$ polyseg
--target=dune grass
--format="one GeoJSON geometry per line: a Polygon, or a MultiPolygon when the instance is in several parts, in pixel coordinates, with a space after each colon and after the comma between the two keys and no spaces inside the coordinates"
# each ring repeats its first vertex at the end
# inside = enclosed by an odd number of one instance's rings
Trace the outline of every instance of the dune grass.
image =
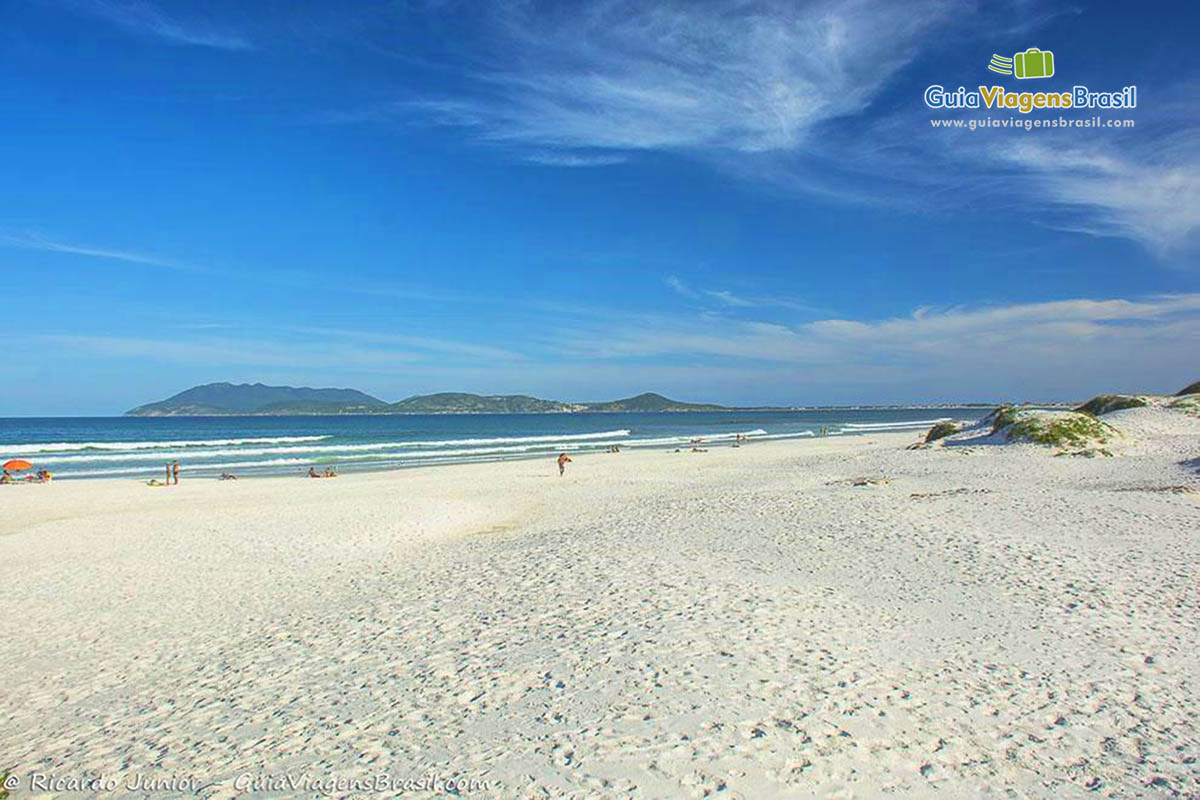
{"type": "Polygon", "coordinates": [[[1091,416],[1071,411],[1068,415],[1049,417],[1026,416],[1015,421],[1007,429],[1006,435],[1009,440],[1022,439],[1049,446],[1078,448],[1107,443],[1114,429],[1091,416]]]}
{"type": "Polygon", "coordinates": [[[1200,416],[1200,394],[1190,394],[1177,397],[1166,404],[1168,408],[1190,414],[1196,416],[1200,416]]]}
{"type": "Polygon", "coordinates": [[[940,422],[931,427],[924,440],[926,444],[936,441],[958,432],[961,428],[957,423],[951,422],[940,422]]]}
{"type": "Polygon", "coordinates": [[[1006,441],[1015,442],[1024,441],[1062,449],[1061,455],[1071,450],[1073,454],[1096,455],[1111,455],[1102,445],[1107,444],[1112,436],[1119,435],[1116,429],[1090,414],[1078,411],[1064,412],[1042,412],[1010,406],[998,408],[989,418],[992,423],[992,433],[1002,435],[1006,441]]]}
{"type": "Polygon", "coordinates": [[[1102,394],[1093,398],[1086,403],[1078,407],[1074,411],[1095,416],[1100,416],[1114,411],[1132,408],[1145,407],[1150,404],[1145,398],[1137,396],[1110,394],[1102,394]]]}

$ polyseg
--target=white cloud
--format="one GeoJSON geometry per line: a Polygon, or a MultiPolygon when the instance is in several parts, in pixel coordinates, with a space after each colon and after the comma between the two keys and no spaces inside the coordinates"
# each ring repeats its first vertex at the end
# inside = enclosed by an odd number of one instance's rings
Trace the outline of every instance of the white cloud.
{"type": "Polygon", "coordinates": [[[474,128],[485,139],[578,155],[592,150],[705,149],[756,152],[795,148],[817,122],[864,109],[879,88],[916,53],[918,40],[950,12],[951,4],[929,0],[895,7],[859,0],[823,0],[802,5],[744,2],[718,3],[641,3],[618,0],[577,5],[559,14],[535,13],[531,4],[512,4],[496,11],[490,31],[497,54],[478,73],[475,94],[412,104],[442,122],[474,128]]]}
{"type": "Polygon", "coordinates": [[[219,31],[201,22],[186,24],[170,17],[153,3],[146,0],[83,0],[77,7],[138,35],[161,39],[171,43],[227,50],[252,50],[252,43],[240,36],[219,31]]]}
{"type": "Polygon", "coordinates": [[[1077,229],[1098,235],[1126,237],[1140,242],[1163,256],[1195,242],[1200,234],[1200,163],[1193,137],[1188,142],[1168,147],[1159,147],[1152,160],[1139,160],[1130,152],[1118,152],[1113,148],[1074,146],[1050,148],[1037,141],[1023,141],[996,148],[993,155],[996,159],[1023,169],[1056,203],[1085,213],[1074,223],[1077,229]]]}
{"type": "Polygon", "coordinates": [[[831,317],[796,325],[730,317],[727,313],[635,314],[593,309],[544,315],[538,329],[522,339],[522,353],[507,351],[478,338],[464,341],[333,329],[289,329],[172,340],[136,335],[32,335],[20,353],[55,351],[85,353],[90,364],[112,359],[217,370],[238,367],[252,377],[266,370],[285,377],[301,367],[324,383],[353,383],[375,376],[396,387],[396,393],[448,389],[535,392],[566,399],[588,399],[571,388],[599,397],[613,391],[653,388],[689,398],[747,403],[897,402],[931,400],[1052,398],[1073,399],[1104,391],[1173,391],[1197,378],[1195,353],[1200,352],[1200,294],[1170,294],[1128,299],[1076,299],[986,307],[918,308],[907,316],[864,320],[831,317]]]}
{"type": "Polygon", "coordinates": [[[763,296],[745,296],[721,289],[694,288],[675,275],[670,275],[664,278],[664,283],[677,294],[687,299],[708,304],[715,300],[715,307],[741,309],[776,307],[796,312],[811,313],[818,310],[800,301],[787,297],[763,296]]]}
{"type": "Polygon", "coordinates": [[[177,269],[189,269],[183,266],[157,257],[135,252],[93,247],[52,240],[36,235],[0,235],[0,245],[51,252],[100,258],[121,261],[129,263],[177,269]]]}
{"type": "Polygon", "coordinates": [[[706,290],[705,294],[728,306],[748,308],[760,305],[758,302],[735,295],[731,292],[726,290],[706,290]]]}
{"type": "Polygon", "coordinates": [[[415,109],[438,123],[471,129],[484,140],[535,153],[525,160],[561,166],[596,166],[621,158],[621,152],[655,150],[693,155],[743,178],[846,201],[954,210],[967,206],[1006,207],[1038,224],[1095,235],[1128,238],[1168,260],[1196,243],[1200,214],[1200,158],[1197,154],[1193,87],[1159,86],[1152,111],[1137,110],[1135,131],[1014,132],[930,130],[930,113],[914,94],[912,103],[883,117],[862,114],[897,72],[926,48],[936,31],[951,29],[975,42],[984,34],[1027,32],[1072,9],[1040,13],[1023,2],[986,9],[971,3],[880,4],[857,0],[778,4],[741,1],[644,4],[626,0],[582,3],[558,15],[537,4],[516,3],[480,16],[491,21],[479,67],[467,74],[468,88],[453,96],[386,105],[386,114],[415,109]]]}
{"type": "Polygon", "coordinates": [[[689,318],[654,316],[628,318],[604,327],[581,326],[564,332],[562,355],[575,359],[658,361],[701,358],[717,369],[754,363],[766,379],[785,367],[793,375],[805,374],[809,391],[857,390],[869,396],[902,399],[943,395],[995,397],[1004,392],[1066,397],[1101,391],[1151,391],[1194,380],[1195,353],[1200,351],[1200,294],[1175,294],[1136,299],[1080,299],[976,308],[918,309],[909,316],[875,320],[826,319],[794,325],[701,316],[689,318]]]}
{"type": "Polygon", "coordinates": [[[522,158],[526,162],[548,166],[567,167],[583,167],[606,166],[623,163],[629,160],[626,156],[619,154],[583,154],[548,151],[526,153],[522,158]]]}
{"type": "Polygon", "coordinates": [[[332,337],[367,344],[401,347],[444,355],[496,362],[522,361],[526,356],[515,351],[487,344],[424,336],[382,333],[378,332],[316,327],[296,327],[287,329],[296,333],[324,338],[332,337]]]}
{"type": "Polygon", "coordinates": [[[686,298],[695,300],[700,298],[700,294],[687,285],[683,280],[674,275],[670,275],[664,278],[664,283],[675,292],[681,296],[686,298]]]}

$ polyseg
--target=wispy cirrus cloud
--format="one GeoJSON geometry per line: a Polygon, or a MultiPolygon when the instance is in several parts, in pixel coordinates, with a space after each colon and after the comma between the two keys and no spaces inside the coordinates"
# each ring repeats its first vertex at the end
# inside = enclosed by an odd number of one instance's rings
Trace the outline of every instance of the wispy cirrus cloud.
{"type": "Polygon", "coordinates": [[[35,338],[49,346],[106,358],[129,359],[141,362],[209,366],[216,369],[232,366],[317,368],[390,373],[421,359],[422,355],[397,348],[371,348],[316,340],[305,342],[271,340],[260,337],[237,337],[233,336],[179,339],[101,334],[47,334],[35,338]]]}
{"type": "Polygon", "coordinates": [[[1008,142],[994,149],[993,157],[1002,164],[1010,164],[1026,173],[1051,199],[1065,210],[1053,223],[1096,235],[1122,237],[1136,240],[1165,257],[1194,245],[1200,237],[1200,152],[1195,134],[1152,143],[1151,147],[1128,147],[1120,151],[1112,147],[1079,145],[1052,148],[1035,141],[1008,142]]]}
{"type": "Polygon", "coordinates": [[[755,364],[765,380],[781,380],[781,368],[796,378],[811,373],[825,386],[836,383],[847,392],[885,392],[896,398],[947,396],[994,396],[1027,391],[1028,386],[1064,398],[1105,390],[1143,391],[1157,387],[1163,390],[1191,378],[1179,371],[1200,348],[1200,294],[1170,294],[1132,299],[1080,299],[983,307],[919,308],[908,316],[873,320],[828,318],[796,325],[701,315],[691,316],[641,315],[602,326],[578,325],[561,331],[561,353],[566,357],[604,362],[671,363],[696,359],[714,366],[755,364]]]}
{"type": "Polygon", "coordinates": [[[525,355],[516,351],[484,343],[455,340],[429,336],[323,327],[295,327],[287,330],[298,333],[323,337],[332,337],[346,341],[406,348],[447,356],[455,356],[493,362],[507,362],[525,360],[525,355]]]}
{"type": "Polygon", "coordinates": [[[594,154],[562,153],[550,151],[535,152],[522,155],[523,160],[528,163],[559,167],[587,167],[606,166],[623,163],[629,160],[627,156],[613,153],[609,154],[600,153],[594,154]]]}
{"type": "Polygon", "coordinates": [[[622,0],[580,4],[554,14],[529,4],[491,5],[487,34],[491,44],[469,90],[458,95],[393,105],[427,114],[437,122],[469,128],[488,141],[526,146],[540,152],[574,153],[584,163],[596,151],[721,149],[741,153],[795,148],[818,122],[862,110],[882,85],[916,53],[919,40],[952,12],[954,4],[931,0],[894,8],[858,0],[828,0],[800,5],[747,2],[723,3],[642,3],[622,0]]]}
{"type": "Polygon", "coordinates": [[[1100,299],[1083,298],[990,306],[922,307],[905,316],[874,319],[825,318],[794,324],[734,317],[722,312],[628,313],[579,308],[543,315],[542,336],[526,336],[519,352],[497,347],[478,336],[452,339],[409,334],[324,328],[249,328],[167,339],[133,333],[49,335],[35,337],[42,347],[104,359],[202,367],[215,374],[232,367],[277,370],[321,370],[322,380],[353,384],[354,376],[381,376],[398,389],[444,390],[448,380],[466,389],[540,391],[556,397],[574,398],[568,387],[620,385],[641,391],[648,386],[699,399],[790,403],[987,399],[1076,398],[1102,391],[1172,391],[1195,378],[1183,372],[1200,348],[1200,293],[1100,299]]]}
{"type": "Polygon", "coordinates": [[[758,308],[781,308],[796,312],[811,313],[819,310],[794,298],[786,297],[736,294],[729,290],[721,289],[695,288],[675,275],[668,275],[663,280],[664,284],[681,297],[707,305],[719,308],[749,309],[758,308]]]}
{"type": "Polygon", "coordinates": [[[19,248],[113,260],[142,265],[188,270],[192,268],[155,256],[137,252],[90,246],[50,239],[36,234],[1,234],[0,245],[19,248]]]}
{"type": "Polygon", "coordinates": [[[80,0],[69,4],[80,11],[105,20],[133,34],[162,40],[173,44],[203,47],[234,51],[253,49],[253,44],[242,36],[219,30],[210,23],[203,20],[182,21],[168,15],[159,7],[148,0],[80,0]]]}
{"type": "Polygon", "coordinates": [[[919,101],[885,112],[873,104],[903,68],[935,46],[937,33],[1008,35],[1032,32],[1063,13],[1080,14],[1080,9],[1039,11],[1020,1],[984,9],[980,4],[925,2],[891,6],[852,0],[775,4],[748,1],[642,4],[626,0],[582,3],[557,14],[537,4],[486,5],[486,44],[479,47],[472,67],[463,71],[464,87],[453,95],[396,101],[370,110],[371,118],[420,115],[436,124],[460,127],[533,163],[566,167],[606,165],[645,151],[663,151],[695,157],[733,175],[839,201],[953,211],[966,207],[1006,207],[1036,223],[1097,236],[1115,236],[1135,241],[1165,260],[1195,246],[1200,218],[1200,158],[1197,154],[1194,104],[1169,99],[1194,96],[1194,85],[1160,86],[1156,95],[1158,127],[1139,109],[1138,129],[1125,136],[1106,131],[1075,135],[1058,131],[1022,134],[1023,145],[1011,133],[930,130],[930,112],[919,101]],[[1063,150],[1095,153],[1099,159],[1085,165],[1063,150]]]}

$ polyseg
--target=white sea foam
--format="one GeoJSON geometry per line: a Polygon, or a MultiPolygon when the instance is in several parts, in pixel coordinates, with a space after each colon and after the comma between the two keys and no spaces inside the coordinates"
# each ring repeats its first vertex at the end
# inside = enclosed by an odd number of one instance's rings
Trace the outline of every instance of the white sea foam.
{"type": "MultiPolygon", "coordinates": [[[[533,457],[553,451],[592,451],[617,445],[629,448],[678,447],[730,442],[741,436],[754,440],[771,440],[813,437],[812,429],[773,434],[760,428],[739,432],[705,432],[633,439],[629,429],[576,434],[385,442],[354,444],[302,444],[327,440],[330,436],[253,438],[162,442],[102,443],[106,448],[128,447],[127,452],[48,452],[38,460],[55,469],[64,469],[63,477],[138,475],[155,476],[164,460],[183,460],[185,469],[199,475],[234,469],[278,470],[291,466],[342,464],[361,468],[419,465],[533,457]],[[291,446],[265,447],[235,446],[241,444],[283,444],[291,446]]],[[[920,420],[882,423],[846,423],[828,433],[832,435],[858,435],[925,427],[941,420],[920,420]]],[[[82,448],[85,443],[73,443],[73,447],[82,448]]],[[[39,445],[48,448],[61,445],[39,445]]]]}
{"type": "Polygon", "coordinates": [[[899,421],[892,422],[872,423],[845,423],[841,424],[841,428],[852,431],[859,430],[863,431],[897,429],[923,427],[927,427],[941,422],[950,421],[948,417],[929,420],[899,421]]]}
{"type": "MultiPolygon", "coordinates": [[[[210,472],[238,468],[262,468],[295,465],[347,463],[368,464],[433,464],[527,456],[563,450],[597,449],[617,445],[633,447],[677,446],[694,443],[698,438],[703,443],[734,440],[738,435],[756,438],[780,438],[784,436],[812,436],[811,432],[770,436],[762,428],[750,431],[710,434],[683,435],[642,439],[593,439],[598,434],[575,435],[576,441],[554,440],[550,437],[510,437],[525,444],[503,446],[408,450],[399,452],[355,452],[352,445],[340,450],[337,446],[314,448],[272,448],[195,451],[178,454],[191,457],[184,469],[210,472]],[[292,454],[307,453],[309,458],[293,457],[262,460],[208,461],[200,460],[292,454]],[[582,435],[587,437],[585,441],[577,441],[582,435]]],[[[151,455],[142,453],[67,455],[44,459],[51,466],[70,464],[88,465],[119,462],[144,461],[151,455]]],[[[114,467],[110,469],[73,469],[65,475],[73,477],[115,475],[155,475],[160,468],[157,462],[152,465],[114,467]]],[[[162,460],[173,456],[171,452],[155,452],[152,457],[162,460]]],[[[629,431],[621,430],[604,434],[627,436],[629,431]]]]}
{"type": "Polygon", "coordinates": [[[294,444],[327,440],[331,436],[310,436],[180,441],[115,443],[63,443],[16,445],[6,449],[23,454],[45,453],[50,454],[59,453],[68,454],[60,456],[48,455],[44,460],[55,463],[76,463],[90,461],[127,461],[151,458],[194,457],[205,458],[235,455],[267,455],[271,454],[337,452],[363,452],[410,448],[435,448],[508,444],[581,442],[598,439],[629,436],[630,430],[622,429],[594,433],[417,441],[400,441],[337,445],[317,445],[297,447],[276,447],[249,449],[246,445],[294,444]],[[128,452],[158,448],[169,452],[128,452]],[[112,454],[90,454],[85,451],[111,451],[112,454]],[[222,446],[240,448],[236,450],[213,449],[222,446]]]}
{"type": "Polygon", "coordinates": [[[23,454],[28,454],[98,450],[121,451],[201,447],[253,445],[258,444],[281,444],[322,441],[331,437],[327,435],[263,437],[227,439],[118,442],[67,442],[2,445],[5,451],[23,454]]]}
{"type": "Polygon", "coordinates": [[[615,437],[625,437],[630,435],[631,431],[627,429],[581,434],[544,435],[517,437],[477,438],[466,439],[423,441],[392,443],[398,447],[435,447],[469,445],[508,444],[544,442],[585,441],[591,440],[615,437]]]}
{"type": "Polygon", "coordinates": [[[441,455],[452,451],[443,448],[454,445],[505,443],[525,443],[519,447],[494,449],[498,452],[543,448],[568,449],[579,446],[602,446],[626,442],[623,438],[606,442],[597,441],[597,437],[628,436],[629,430],[619,430],[599,433],[561,436],[512,437],[504,438],[447,440],[439,442],[389,442],[354,445],[324,445],[258,448],[166,450],[153,452],[85,453],[74,452],[59,454],[47,454],[38,460],[47,464],[56,465],[75,463],[124,462],[186,458],[191,461],[236,456],[253,456],[311,454],[312,458],[368,458],[393,454],[385,451],[407,448],[422,448],[422,454],[441,455]]]}

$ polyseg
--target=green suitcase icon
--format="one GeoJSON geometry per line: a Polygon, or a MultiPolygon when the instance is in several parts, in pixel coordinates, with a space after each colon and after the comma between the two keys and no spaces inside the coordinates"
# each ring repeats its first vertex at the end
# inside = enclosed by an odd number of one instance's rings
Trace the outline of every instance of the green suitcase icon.
{"type": "Polygon", "coordinates": [[[1052,51],[1043,51],[1036,48],[1030,48],[1023,53],[1014,54],[1015,77],[1019,79],[1042,78],[1054,76],[1054,57],[1052,51]]]}

